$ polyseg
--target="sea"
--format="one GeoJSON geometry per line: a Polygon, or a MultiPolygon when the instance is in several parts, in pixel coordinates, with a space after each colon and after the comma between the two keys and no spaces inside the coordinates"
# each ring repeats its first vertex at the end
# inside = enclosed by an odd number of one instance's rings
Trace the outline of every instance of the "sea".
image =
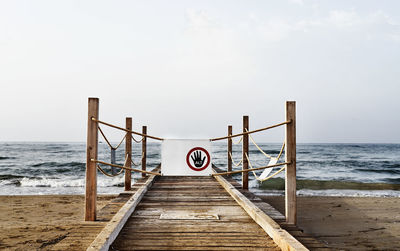
{"type": "MultiPolygon", "coordinates": [[[[297,195],[302,196],[345,196],[368,197],[400,197],[400,144],[297,144],[297,195]]],[[[54,194],[84,194],[85,188],[85,172],[86,148],[85,143],[41,142],[0,142],[0,195],[31,195],[54,194]]],[[[264,182],[257,181],[249,172],[250,188],[255,194],[275,196],[284,195],[284,171],[264,182]]],[[[116,194],[123,191],[124,175],[110,178],[98,172],[98,194],[116,194]]],[[[213,143],[212,150],[212,163],[222,169],[226,169],[227,163],[226,143],[213,143]]],[[[149,142],[147,146],[147,167],[149,171],[159,164],[161,160],[160,152],[161,148],[160,143],[149,142]]],[[[249,156],[253,167],[267,166],[269,159],[251,144],[249,152],[249,156]]],[[[277,156],[281,148],[280,144],[263,143],[258,145],[270,156],[277,156]]],[[[111,153],[107,143],[99,142],[99,159],[110,163],[111,153]]],[[[135,162],[140,162],[141,154],[141,144],[133,144],[133,158],[135,162]]],[[[116,163],[122,165],[124,161],[124,143],[116,152],[116,163]]],[[[233,145],[233,160],[237,162],[241,160],[241,145],[233,145]]],[[[141,174],[135,173],[133,177],[133,183],[139,178],[141,174]]],[[[236,180],[241,181],[241,173],[233,176],[236,180]]],[[[280,162],[285,161],[282,155],[280,162]]],[[[108,167],[104,166],[105,170],[110,171],[108,167]]],[[[277,166],[272,172],[279,170],[277,166]]],[[[240,166],[233,169],[240,170],[240,166]]],[[[259,175],[263,170],[257,172],[259,175]]]]}

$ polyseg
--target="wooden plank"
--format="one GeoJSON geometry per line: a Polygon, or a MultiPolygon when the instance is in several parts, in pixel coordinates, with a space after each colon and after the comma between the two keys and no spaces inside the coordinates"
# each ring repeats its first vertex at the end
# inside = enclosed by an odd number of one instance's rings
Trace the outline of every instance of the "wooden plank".
{"type": "MultiPolygon", "coordinates": [[[[239,247],[226,247],[206,246],[187,246],[185,247],[173,247],[173,250],[228,250],[230,251],[237,250],[241,251],[246,250],[265,250],[264,246],[260,248],[255,247],[251,248],[245,246],[239,247]]],[[[148,246],[144,246],[136,245],[133,247],[124,247],[118,248],[119,251],[132,250],[171,250],[171,246],[153,246],[155,247],[148,246]]],[[[278,249],[272,249],[271,247],[271,250],[280,250],[278,249]]]]}
{"type": "Polygon", "coordinates": [[[120,246],[126,246],[135,247],[135,245],[155,247],[160,246],[179,247],[196,246],[201,247],[205,246],[214,247],[245,247],[274,248],[278,246],[272,241],[268,241],[264,238],[252,239],[251,241],[247,240],[247,241],[231,239],[209,238],[206,239],[202,238],[192,238],[182,239],[178,237],[169,239],[165,238],[141,239],[136,238],[130,235],[125,235],[122,242],[120,246]]]}
{"type": "Polygon", "coordinates": [[[229,202],[234,203],[231,198],[221,197],[213,197],[209,198],[205,197],[195,198],[197,197],[176,196],[172,197],[173,196],[169,196],[167,197],[162,197],[164,198],[156,197],[147,197],[143,199],[144,204],[145,203],[152,202],[160,202],[158,203],[165,202],[196,202],[194,203],[201,202],[229,202]]]}
{"type": "Polygon", "coordinates": [[[226,190],[237,202],[253,219],[256,223],[260,225],[282,250],[309,250],[285,230],[280,227],[274,220],[267,215],[242,194],[221,176],[214,176],[219,182],[226,190]]]}
{"type": "Polygon", "coordinates": [[[285,162],[291,162],[287,165],[285,175],[285,211],[286,219],[287,223],[293,224],[297,224],[297,213],[296,190],[296,107],[294,101],[286,101],[286,121],[292,121],[288,124],[286,124],[285,138],[286,142],[285,157],[285,162]]]}
{"type": "Polygon", "coordinates": [[[86,175],[85,198],[85,221],[96,221],[97,187],[97,167],[95,162],[91,161],[93,159],[97,159],[98,151],[98,127],[97,122],[93,121],[92,118],[97,120],[99,115],[99,98],[89,98],[88,103],[88,118],[87,135],[86,158],[86,175]]]}
{"type": "Polygon", "coordinates": [[[160,217],[139,217],[131,216],[128,223],[137,224],[154,224],[155,227],[157,224],[169,226],[182,225],[188,226],[192,225],[201,226],[203,225],[212,227],[217,226],[223,224],[229,224],[233,226],[235,225],[248,226],[253,225],[258,227],[250,217],[244,218],[246,217],[234,219],[231,217],[222,217],[218,219],[202,220],[191,220],[187,219],[183,220],[177,219],[172,220],[164,219],[161,220],[160,217]]]}
{"type": "Polygon", "coordinates": [[[248,216],[248,215],[242,208],[235,205],[233,206],[213,206],[201,207],[197,207],[194,209],[176,208],[170,209],[157,207],[153,208],[147,207],[142,207],[140,203],[136,208],[136,209],[132,215],[133,216],[137,215],[138,216],[142,215],[147,216],[151,215],[158,216],[163,212],[166,211],[185,211],[206,212],[213,213],[226,216],[239,217],[244,216],[248,216]]]}
{"type": "Polygon", "coordinates": [[[149,225],[141,225],[125,226],[123,231],[132,234],[148,232],[155,233],[161,232],[180,233],[184,232],[187,233],[207,233],[211,234],[221,232],[239,233],[243,233],[243,231],[247,231],[258,234],[265,233],[257,224],[247,226],[243,226],[239,223],[237,224],[223,224],[216,226],[210,227],[206,225],[195,225],[197,224],[189,225],[168,225],[168,226],[161,224],[153,225],[155,226],[149,225]]]}
{"type": "Polygon", "coordinates": [[[156,176],[150,175],[148,179],[144,185],[140,188],[137,191],[118,212],[112,219],[105,227],[91,244],[86,251],[103,250],[108,250],[109,247],[116,238],[124,225],[146,192],[151,186],[155,180],[156,176]]]}
{"type": "Polygon", "coordinates": [[[211,202],[213,203],[207,202],[177,202],[173,201],[167,202],[150,202],[146,201],[148,202],[143,202],[140,204],[144,206],[159,207],[193,207],[206,206],[204,207],[213,206],[231,206],[236,204],[236,203],[231,201],[211,202]]]}
{"type": "Polygon", "coordinates": [[[261,227],[255,223],[243,209],[226,192],[212,177],[208,177],[199,179],[191,177],[168,178],[161,176],[142,200],[123,228],[111,248],[118,250],[134,250],[138,249],[153,250],[163,250],[167,249],[182,250],[207,250],[211,249],[230,250],[280,250],[277,246],[261,227]],[[218,215],[219,219],[196,220],[192,219],[160,219],[160,215],[167,212],[188,213],[202,213],[218,215]],[[166,183],[169,189],[159,189],[159,183],[166,183]],[[202,191],[203,186],[210,187],[202,191]],[[186,186],[181,186],[182,182],[186,186]]]}
{"type": "MultiPolygon", "coordinates": [[[[136,233],[135,235],[131,235],[140,238],[157,238],[161,237],[166,238],[193,238],[191,237],[198,238],[219,238],[230,239],[228,238],[243,239],[247,240],[250,238],[255,237],[259,237],[263,238],[267,235],[264,231],[260,231],[260,233],[256,233],[234,232],[217,232],[211,233],[203,232],[180,232],[176,233],[172,232],[152,232],[136,233]]],[[[128,233],[121,232],[121,236],[128,233]]]]}

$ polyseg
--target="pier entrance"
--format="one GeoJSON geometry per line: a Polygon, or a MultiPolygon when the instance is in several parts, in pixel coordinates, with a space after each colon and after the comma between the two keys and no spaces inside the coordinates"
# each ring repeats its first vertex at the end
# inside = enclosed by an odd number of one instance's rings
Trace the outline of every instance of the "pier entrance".
{"type": "Polygon", "coordinates": [[[266,250],[308,250],[301,243],[279,225],[275,220],[285,221],[288,226],[296,226],[296,129],[295,102],[286,102],[286,121],[277,124],[254,130],[249,130],[249,116],[243,116],[243,132],[232,134],[232,126],[228,126],[228,134],[222,137],[198,140],[181,140],[165,139],[147,134],[147,126],[142,126],[142,132],[132,131],[132,119],[127,116],[125,128],[99,120],[99,99],[89,97],[86,178],[85,221],[96,221],[97,169],[106,176],[113,177],[125,174],[124,194],[130,194],[130,197],[92,243],[88,250],[206,250],[210,249],[233,250],[259,249],[266,250]],[[276,175],[285,170],[285,196],[286,214],[282,215],[266,203],[257,205],[250,200],[256,198],[248,192],[248,174],[252,172],[257,180],[264,181],[276,175]],[[285,139],[279,154],[275,156],[271,156],[261,149],[250,135],[285,125],[285,139]],[[227,140],[227,160],[226,171],[213,165],[210,147],[213,141],[227,140]],[[150,139],[162,142],[161,164],[153,170],[146,169],[147,141],[150,139]],[[263,167],[253,167],[249,155],[249,140],[269,159],[263,167]],[[111,149],[111,163],[98,159],[98,131],[111,149]],[[123,131],[125,135],[117,146],[112,145],[100,126],[106,126],[123,131]],[[124,165],[115,164],[115,151],[125,141],[124,165]],[[232,154],[233,144],[242,144],[242,160],[235,162],[232,154]],[[132,154],[132,143],[141,144],[141,158],[135,163],[132,154]],[[137,182],[132,186],[131,172],[138,172],[142,174],[143,183],[137,182]],[[242,174],[241,185],[229,177],[237,172],[242,174]],[[277,170],[270,175],[270,171],[257,175],[258,170],[271,170],[277,166],[277,170]],[[112,167],[111,172],[107,171],[104,166],[112,167]],[[242,168],[233,170],[233,165],[242,168]],[[285,160],[279,160],[282,155],[285,160]],[[141,166],[140,169],[132,166],[141,166]]]}

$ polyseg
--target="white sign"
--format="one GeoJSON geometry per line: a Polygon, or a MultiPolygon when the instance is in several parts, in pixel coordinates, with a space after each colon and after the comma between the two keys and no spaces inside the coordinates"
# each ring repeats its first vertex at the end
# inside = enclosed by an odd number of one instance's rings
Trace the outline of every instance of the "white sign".
{"type": "Polygon", "coordinates": [[[211,140],[199,140],[165,139],[162,141],[161,156],[161,174],[167,176],[207,176],[212,174],[211,164],[211,140]]]}

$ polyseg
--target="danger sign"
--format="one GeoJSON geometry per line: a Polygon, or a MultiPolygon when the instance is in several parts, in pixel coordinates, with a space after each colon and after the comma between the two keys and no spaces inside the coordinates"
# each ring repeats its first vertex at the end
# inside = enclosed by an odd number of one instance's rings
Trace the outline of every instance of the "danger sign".
{"type": "Polygon", "coordinates": [[[207,139],[164,139],[161,146],[161,174],[167,176],[207,176],[212,174],[211,141],[207,139]]]}
{"type": "Polygon", "coordinates": [[[210,163],[210,155],[207,150],[201,147],[195,147],[189,151],[186,157],[186,160],[187,164],[192,170],[197,171],[201,171],[208,167],[210,163]]]}

